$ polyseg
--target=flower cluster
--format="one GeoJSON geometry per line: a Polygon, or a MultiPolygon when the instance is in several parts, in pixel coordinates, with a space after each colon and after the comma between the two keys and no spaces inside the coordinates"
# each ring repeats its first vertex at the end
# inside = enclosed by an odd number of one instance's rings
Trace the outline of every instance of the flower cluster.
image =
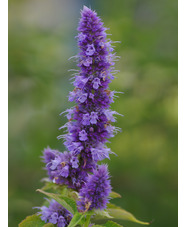
{"type": "Polygon", "coordinates": [[[84,6],[81,15],[80,23],[79,21],[77,40],[80,51],[76,57],[80,70],[73,74],[73,80],[74,90],[69,93],[69,102],[76,102],[75,106],[63,112],[69,121],[60,129],[67,129],[65,134],[58,137],[64,139],[64,145],[68,151],[62,152],[48,148],[44,150],[43,160],[46,165],[49,177],[54,183],[62,185],[64,184],[78,192],[80,196],[80,200],[77,204],[79,210],[83,211],[94,208],[105,209],[108,202],[108,198],[111,188],[107,166],[98,164],[98,162],[108,158],[112,151],[104,144],[120,129],[110,124],[115,121],[116,112],[110,109],[110,105],[114,100],[115,92],[109,90],[109,84],[114,78],[115,71],[114,68],[114,62],[117,58],[113,52],[112,42],[107,39],[106,29],[101,20],[94,11],[84,6]]]}
{"type": "Polygon", "coordinates": [[[72,214],[68,211],[61,205],[54,200],[51,200],[49,206],[50,207],[43,206],[39,208],[38,209],[42,210],[37,214],[41,215],[41,220],[42,220],[46,223],[50,223],[58,225],[56,226],[59,227],[63,227],[68,226],[72,218],[72,214]]]}
{"type": "Polygon", "coordinates": [[[49,179],[54,181],[54,183],[62,185],[64,184],[69,186],[71,188],[78,190],[81,188],[84,183],[84,179],[85,179],[87,175],[87,171],[86,171],[82,169],[78,168],[79,164],[79,160],[78,160],[77,156],[73,156],[71,152],[63,152],[63,153],[56,150],[53,150],[48,147],[44,150],[43,161],[45,164],[46,162],[46,168],[48,172],[49,179]]]}

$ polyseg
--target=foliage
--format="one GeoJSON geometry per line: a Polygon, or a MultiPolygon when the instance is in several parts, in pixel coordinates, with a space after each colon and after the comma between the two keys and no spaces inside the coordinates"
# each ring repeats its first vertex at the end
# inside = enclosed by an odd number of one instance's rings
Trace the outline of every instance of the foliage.
{"type": "MultiPolygon", "coordinates": [[[[42,193],[50,198],[54,199],[74,215],[68,227],[74,227],[78,225],[85,226],[86,226],[86,222],[88,219],[88,225],[91,219],[93,223],[98,221],[99,220],[104,219],[102,220],[109,219],[118,219],[130,221],[140,224],[146,225],[150,225],[149,224],[148,222],[143,222],[136,219],[132,214],[125,210],[113,204],[109,203],[107,209],[103,211],[104,210],[96,210],[84,212],[78,212],[75,200],[78,200],[78,196],[76,196],[76,199],[72,199],[73,191],[70,189],[66,188],[66,190],[58,190],[62,192],[59,194],[51,193],[44,191],[40,189],[36,190],[41,193],[42,193]]],[[[45,224],[36,213],[35,215],[29,216],[19,224],[19,227],[50,227],[54,226],[53,224],[49,225],[45,224]]],[[[101,225],[93,225],[94,227],[98,226],[113,227],[117,227],[122,226],[112,221],[107,221],[105,224],[101,225]]],[[[48,183],[48,181],[45,185],[47,188],[52,190],[56,193],[56,185],[54,184],[50,184],[50,188],[48,183]]],[[[110,195],[119,197],[121,195],[119,195],[115,192],[111,192],[110,195]]],[[[59,186],[59,187],[64,188],[63,186],[59,186]]]]}
{"type": "Polygon", "coordinates": [[[44,223],[39,216],[35,214],[36,215],[29,216],[24,219],[19,225],[19,227],[35,227],[33,226],[38,227],[43,227],[45,225],[45,221],[44,223]]]}

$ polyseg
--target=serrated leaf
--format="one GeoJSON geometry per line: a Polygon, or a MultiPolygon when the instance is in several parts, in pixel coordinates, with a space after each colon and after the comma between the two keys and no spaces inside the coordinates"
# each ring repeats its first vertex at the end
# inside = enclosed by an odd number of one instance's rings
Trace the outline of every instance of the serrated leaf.
{"type": "Polygon", "coordinates": [[[41,193],[42,193],[51,198],[55,200],[59,203],[70,212],[73,214],[77,212],[76,202],[74,200],[67,197],[63,196],[59,194],[49,193],[39,189],[36,190],[41,193]]]}
{"type": "Polygon", "coordinates": [[[121,198],[121,195],[119,193],[112,191],[111,192],[109,196],[112,198],[121,198]]]}
{"type": "Polygon", "coordinates": [[[115,222],[111,221],[107,221],[103,226],[108,227],[121,227],[123,226],[115,222]]]}
{"type": "Polygon", "coordinates": [[[73,227],[78,225],[78,224],[84,216],[84,214],[82,213],[77,213],[79,212],[75,213],[71,221],[68,226],[69,227],[73,227]]]}
{"type": "Polygon", "coordinates": [[[45,222],[41,220],[40,216],[37,215],[37,214],[33,214],[35,215],[27,216],[19,225],[19,227],[44,227],[42,226],[46,223],[45,222]]]}
{"type": "Polygon", "coordinates": [[[137,223],[140,224],[147,225],[151,224],[148,222],[144,222],[137,219],[134,215],[127,211],[113,204],[109,204],[108,207],[107,212],[108,210],[108,212],[112,217],[116,219],[125,220],[137,223]]]}

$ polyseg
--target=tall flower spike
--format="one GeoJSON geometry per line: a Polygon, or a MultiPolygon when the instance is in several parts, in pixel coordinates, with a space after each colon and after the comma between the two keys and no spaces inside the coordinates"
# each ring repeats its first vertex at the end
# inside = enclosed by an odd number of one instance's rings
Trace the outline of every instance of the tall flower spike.
{"type": "MultiPolygon", "coordinates": [[[[114,61],[116,58],[111,45],[111,41],[107,39],[106,29],[101,20],[94,11],[84,6],[84,7],[81,13],[81,17],[78,28],[77,42],[80,50],[77,56],[78,62],[77,66],[81,69],[74,74],[74,79],[73,84],[75,87],[73,91],[69,93],[69,101],[75,101],[76,106],[65,111],[68,121],[69,122],[60,128],[67,128],[67,134],[58,137],[64,139],[64,145],[76,161],[76,165],[69,167],[84,173],[92,172],[97,165],[97,162],[109,157],[112,152],[107,148],[105,144],[111,136],[112,138],[119,129],[110,124],[115,121],[114,115],[118,113],[110,110],[110,104],[113,102],[114,92],[109,90],[109,84],[114,77],[114,61]]],[[[81,186],[85,184],[84,179],[81,183],[76,177],[68,181],[68,186],[79,190],[81,186]],[[77,186],[77,180],[79,186],[77,186]]],[[[57,175],[54,181],[57,183],[61,183],[64,181],[60,181],[57,175]]],[[[70,176],[70,174],[64,180],[65,183],[70,176]]],[[[63,175],[59,178],[62,179],[63,175]]]]}

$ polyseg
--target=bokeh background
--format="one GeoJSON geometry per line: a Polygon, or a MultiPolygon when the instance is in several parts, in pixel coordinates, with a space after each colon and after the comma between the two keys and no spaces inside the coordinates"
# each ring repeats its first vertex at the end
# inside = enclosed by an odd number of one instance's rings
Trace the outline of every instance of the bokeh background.
{"type": "MultiPolygon", "coordinates": [[[[73,104],[67,102],[68,92],[73,89],[69,81],[70,75],[68,70],[75,67],[75,63],[67,59],[78,52],[74,37],[77,33],[76,29],[80,15],[80,11],[84,4],[95,9],[102,18],[114,41],[121,41],[121,44],[116,44],[116,50],[121,59],[116,65],[120,72],[117,79],[111,84],[111,89],[124,92],[111,108],[126,116],[118,117],[117,125],[124,131],[111,140],[110,148],[119,155],[108,161],[114,190],[122,194],[122,198],[112,201],[134,214],[138,218],[147,221],[154,220],[152,227],[177,227],[177,0],[94,0],[90,1],[76,0],[9,0],[9,227],[15,227],[26,216],[35,212],[31,207],[41,205],[44,197],[34,191],[42,186],[40,179],[46,176],[40,158],[42,150],[48,145],[59,150],[64,151],[62,141],[58,141],[56,137],[62,133],[57,129],[67,121],[58,115],[73,104]]],[[[120,223],[127,227],[139,226],[137,224],[121,221],[120,223]]]]}

